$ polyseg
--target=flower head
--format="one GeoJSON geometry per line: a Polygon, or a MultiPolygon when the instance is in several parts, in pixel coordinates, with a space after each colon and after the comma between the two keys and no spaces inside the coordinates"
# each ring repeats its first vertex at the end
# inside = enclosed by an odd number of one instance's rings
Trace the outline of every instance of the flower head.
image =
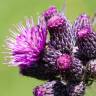
{"type": "Polygon", "coordinates": [[[46,90],[44,89],[46,88],[38,87],[36,88],[34,94],[35,92],[35,96],[44,96],[46,90]]]}
{"type": "Polygon", "coordinates": [[[73,26],[73,31],[75,31],[76,35],[76,39],[77,37],[76,42],[76,43],[78,47],[78,52],[80,56],[81,54],[80,59],[84,60],[93,59],[91,58],[96,58],[96,54],[95,56],[96,52],[96,49],[95,51],[96,47],[95,44],[96,46],[96,39],[95,41],[96,35],[95,31],[94,33],[93,31],[93,27],[92,29],[90,18],[85,14],[81,14],[77,19],[75,22],[75,24],[73,26]]]}
{"type": "Polygon", "coordinates": [[[43,85],[39,86],[37,86],[34,90],[33,94],[36,96],[44,96],[49,95],[50,96],[54,96],[53,87],[56,83],[56,81],[50,81],[52,82],[48,82],[43,85]]]}
{"type": "Polygon", "coordinates": [[[60,70],[64,70],[62,71],[66,70],[71,69],[69,68],[73,65],[71,65],[72,61],[71,59],[72,59],[70,55],[66,54],[65,54],[61,55],[61,56],[57,58],[57,65],[59,69],[60,70]]]}
{"type": "Polygon", "coordinates": [[[88,34],[89,33],[91,32],[87,29],[89,28],[85,28],[81,29],[78,33],[77,31],[77,35],[79,38],[86,37],[88,34]]]}
{"type": "Polygon", "coordinates": [[[65,16],[59,13],[58,15],[55,15],[49,19],[47,24],[48,30],[50,34],[50,41],[51,45],[55,47],[56,49],[61,51],[62,52],[67,53],[71,53],[73,49],[74,44],[72,43],[74,42],[73,38],[73,34],[71,28],[71,24],[70,23],[65,16]]]}
{"type": "MultiPolygon", "coordinates": [[[[70,96],[68,94],[66,85],[62,83],[64,81],[55,80],[47,82],[45,84],[38,86],[34,89],[34,93],[33,91],[34,96],[70,96]]],[[[64,83],[65,83],[66,82],[64,82],[64,83]]]]}
{"type": "Polygon", "coordinates": [[[57,13],[57,8],[54,6],[49,7],[47,10],[46,9],[43,13],[43,15],[46,21],[48,21],[53,15],[57,13]]]}
{"type": "Polygon", "coordinates": [[[63,25],[65,22],[64,18],[61,17],[57,15],[56,15],[52,17],[48,20],[48,28],[60,27],[59,26],[61,25],[63,28],[63,25]]]}
{"type": "Polygon", "coordinates": [[[76,20],[73,26],[73,31],[78,32],[82,30],[82,29],[85,30],[83,29],[87,30],[86,29],[90,32],[92,32],[92,28],[91,24],[90,19],[86,14],[81,14],[76,20]]]}
{"type": "MultiPolygon", "coordinates": [[[[12,57],[13,57],[12,61],[14,62],[11,62],[15,64],[13,65],[18,65],[25,64],[29,65],[33,63],[34,62],[38,61],[40,59],[40,55],[44,48],[45,47],[46,37],[47,33],[46,35],[46,24],[45,26],[44,21],[41,21],[44,19],[41,20],[37,26],[35,26],[32,24],[32,20],[31,19],[27,19],[26,22],[26,26],[21,25],[23,24],[18,25],[17,31],[18,29],[20,34],[17,35],[15,41],[15,43],[8,43],[9,48],[11,48],[12,52],[12,57]]],[[[10,41],[12,41],[13,42],[11,38],[10,41]]]]}

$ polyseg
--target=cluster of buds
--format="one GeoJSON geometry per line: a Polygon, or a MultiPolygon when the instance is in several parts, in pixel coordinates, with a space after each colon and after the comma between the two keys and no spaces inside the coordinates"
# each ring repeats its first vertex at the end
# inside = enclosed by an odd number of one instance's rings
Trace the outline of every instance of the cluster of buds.
{"type": "MultiPolygon", "coordinates": [[[[14,66],[18,66],[21,74],[25,76],[28,76],[36,78],[41,80],[45,80],[49,81],[47,82],[43,85],[37,86],[33,91],[34,96],[84,96],[85,92],[86,86],[92,84],[92,83],[96,78],[96,34],[93,30],[91,22],[89,17],[85,14],[81,14],[75,21],[73,25],[72,26],[70,22],[62,12],[59,12],[55,6],[51,6],[46,10],[42,13],[38,20],[39,21],[37,25],[33,25],[33,21],[31,18],[27,19],[26,18],[26,23],[25,25],[21,24],[19,24],[16,28],[19,33],[15,38],[16,39],[9,39],[8,37],[7,42],[8,46],[11,51],[11,60],[9,63],[14,66]],[[47,33],[49,33],[50,37],[49,36],[49,40],[47,43],[47,33]]],[[[16,34],[12,30],[13,35],[16,34]]]]}

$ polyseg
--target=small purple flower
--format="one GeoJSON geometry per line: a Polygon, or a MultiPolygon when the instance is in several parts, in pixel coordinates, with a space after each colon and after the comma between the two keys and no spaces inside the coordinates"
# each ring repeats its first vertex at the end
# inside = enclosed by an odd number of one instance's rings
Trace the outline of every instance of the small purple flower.
{"type": "Polygon", "coordinates": [[[83,14],[79,16],[75,22],[75,24],[73,26],[73,31],[75,31],[76,35],[76,43],[78,47],[78,55],[79,59],[81,59],[85,61],[87,60],[88,62],[88,59],[96,58],[96,42],[95,37],[96,39],[96,33],[94,32],[93,31],[93,27],[92,29],[90,18],[85,14],[83,14]]]}
{"type": "Polygon", "coordinates": [[[57,58],[57,68],[58,66],[59,70],[63,71],[62,70],[64,71],[70,69],[71,65],[72,67],[71,63],[72,65],[72,60],[70,59],[72,59],[70,55],[66,54],[64,54],[62,55],[57,58]]]}
{"type": "Polygon", "coordinates": [[[47,25],[50,36],[50,44],[56,48],[58,50],[59,50],[64,53],[64,52],[69,53],[71,53],[73,49],[74,44],[72,43],[74,42],[73,38],[73,34],[71,28],[72,28],[70,23],[66,17],[60,13],[57,15],[55,15],[49,19],[47,25]]]}
{"type": "Polygon", "coordinates": [[[46,90],[45,89],[41,87],[38,87],[36,88],[34,94],[35,92],[35,96],[44,96],[46,90]]]}
{"type": "Polygon", "coordinates": [[[86,37],[87,34],[92,32],[92,27],[90,22],[90,18],[85,14],[84,13],[80,15],[75,21],[72,27],[72,31],[74,31],[75,40],[76,39],[80,38],[79,39],[81,38],[82,40],[82,37],[86,37]]]}
{"type": "Polygon", "coordinates": [[[47,82],[43,85],[37,86],[34,90],[33,92],[34,96],[49,96],[47,95],[51,96],[54,96],[54,89],[53,88],[56,83],[55,79],[54,81],[47,82]]]}
{"type": "Polygon", "coordinates": [[[77,33],[80,31],[85,29],[86,31],[86,29],[90,32],[92,32],[92,27],[90,22],[90,18],[85,14],[81,14],[75,21],[74,25],[73,26],[73,31],[77,33]]]}
{"type": "MultiPolygon", "coordinates": [[[[48,25],[47,25],[50,30],[50,28],[59,27],[61,24],[61,27],[63,27],[65,22],[64,18],[60,16],[56,15],[52,17],[48,20],[48,25]]],[[[61,31],[62,33],[62,30],[61,31]]]]}
{"type": "Polygon", "coordinates": [[[57,13],[57,8],[54,6],[49,7],[47,10],[46,9],[43,13],[43,15],[46,21],[48,21],[53,15],[57,13]]]}
{"type": "Polygon", "coordinates": [[[87,29],[89,28],[84,28],[79,31],[77,33],[78,38],[86,37],[88,34],[89,33],[91,32],[87,29]]]}
{"type": "Polygon", "coordinates": [[[34,96],[69,96],[67,91],[67,87],[66,84],[62,84],[66,82],[58,80],[51,80],[53,81],[49,81],[42,85],[36,87],[33,92],[34,96]]]}
{"type": "MultiPolygon", "coordinates": [[[[40,59],[40,55],[43,50],[45,46],[46,40],[46,34],[47,36],[46,29],[46,24],[44,23],[44,19],[40,18],[40,20],[41,20],[37,26],[34,26],[32,22],[34,22],[30,19],[28,19],[26,20],[26,24],[25,26],[21,24],[19,24],[17,29],[19,32],[19,34],[15,37],[16,39],[15,38],[15,43],[8,43],[9,48],[12,50],[12,56],[13,58],[11,63],[13,63],[13,65],[20,65],[25,64],[29,65],[33,63],[34,62],[38,61],[40,59]]],[[[11,42],[13,42],[12,39],[8,40],[11,42]]],[[[13,30],[13,34],[15,34],[14,32],[13,30]]]]}

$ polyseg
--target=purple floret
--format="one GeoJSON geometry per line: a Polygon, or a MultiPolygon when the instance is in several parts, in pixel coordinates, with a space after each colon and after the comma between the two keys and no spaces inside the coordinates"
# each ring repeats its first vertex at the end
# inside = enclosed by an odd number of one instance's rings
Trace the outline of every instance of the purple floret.
{"type": "Polygon", "coordinates": [[[43,13],[43,15],[46,21],[48,21],[53,15],[57,13],[57,8],[54,6],[49,7],[47,10],[46,9],[43,13]]]}
{"type": "Polygon", "coordinates": [[[77,37],[80,38],[86,37],[88,34],[89,32],[90,34],[90,30],[88,28],[85,28],[81,29],[81,30],[77,32],[77,37]]]}
{"type": "Polygon", "coordinates": [[[47,95],[52,96],[54,96],[53,86],[56,84],[56,81],[50,81],[52,82],[48,82],[43,85],[37,86],[34,90],[33,92],[34,96],[49,96],[47,95]]]}
{"type": "Polygon", "coordinates": [[[62,83],[64,81],[54,80],[52,81],[47,82],[44,84],[36,87],[33,92],[34,96],[69,96],[67,90],[66,85],[62,83]]]}
{"type": "Polygon", "coordinates": [[[92,32],[92,27],[90,22],[90,18],[85,14],[81,14],[75,21],[75,23],[73,25],[73,30],[75,33],[81,31],[82,29],[86,29],[90,32],[92,32]]]}
{"type": "Polygon", "coordinates": [[[70,55],[66,54],[64,54],[60,56],[57,58],[57,66],[60,71],[62,71],[69,70],[72,65],[70,64],[72,64],[72,60],[70,59],[72,59],[70,55]]]}

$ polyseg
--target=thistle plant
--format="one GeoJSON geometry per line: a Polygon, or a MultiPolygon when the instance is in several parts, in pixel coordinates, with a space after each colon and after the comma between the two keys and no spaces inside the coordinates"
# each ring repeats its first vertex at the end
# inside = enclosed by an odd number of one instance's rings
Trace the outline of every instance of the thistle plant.
{"type": "Polygon", "coordinates": [[[25,76],[33,77],[42,80],[47,80],[47,82],[43,85],[37,86],[33,91],[34,96],[83,96],[85,95],[85,91],[88,85],[91,85],[92,83],[96,78],[96,34],[94,31],[91,20],[87,14],[82,14],[75,20],[74,24],[71,24],[70,22],[63,12],[58,11],[56,7],[55,6],[51,6],[46,10],[42,13],[38,19],[38,24],[34,26],[33,19],[31,18],[27,18],[26,21],[25,25],[21,24],[21,23],[16,26],[15,31],[13,30],[14,31],[11,30],[13,38],[8,38],[7,40],[7,44],[9,48],[11,51],[11,55],[9,56],[10,60],[9,64],[13,66],[15,66],[19,68],[21,74],[25,76]],[[47,43],[47,35],[49,32],[50,38],[49,36],[49,40],[47,43]],[[18,34],[14,33],[17,32],[18,34]]]}

